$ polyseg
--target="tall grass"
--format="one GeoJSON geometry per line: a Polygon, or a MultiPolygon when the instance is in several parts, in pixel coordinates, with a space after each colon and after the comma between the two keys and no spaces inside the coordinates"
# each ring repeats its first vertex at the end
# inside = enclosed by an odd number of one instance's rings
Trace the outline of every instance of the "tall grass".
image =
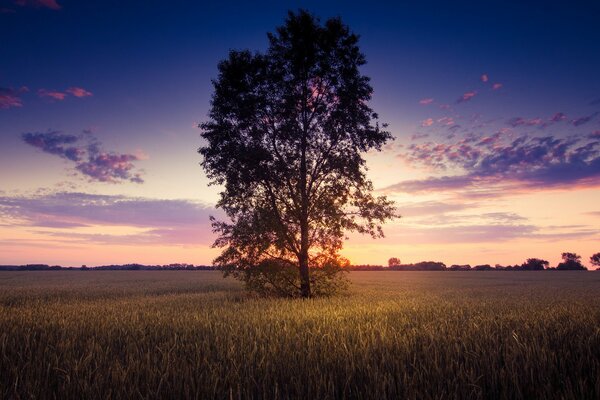
{"type": "Polygon", "coordinates": [[[477,399],[499,398],[600,399],[600,274],[591,272],[519,273],[497,272],[352,272],[353,289],[349,295],[326,299],[294,300],[248,298],[235,281],[223,280],[218,272],[203,271],[57,272],[0,273],[0,394],[5,398],[39,399],[232,398],[281,398],[328,399],[338,398],[477,399]]]}

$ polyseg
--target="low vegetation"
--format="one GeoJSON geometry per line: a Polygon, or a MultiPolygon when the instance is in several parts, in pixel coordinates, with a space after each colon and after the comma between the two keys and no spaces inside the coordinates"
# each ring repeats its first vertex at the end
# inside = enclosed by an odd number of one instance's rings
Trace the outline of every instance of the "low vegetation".
{"type": "Polygon", "coordinates": [[[206,399],[331,398],[484,399],[587,399],[600,398],[600,274],[570,271],[555,274],[490,272],[486,274],[417,272],[350,272],[352,286],[348,295],[306,300],[255,298],[245,293],[237,280],[223,279],[218,271],[58,271],[48,272],[1,272],[0,277],[0,396],[4,398],[65,399],[201,398],[206,399]]]}

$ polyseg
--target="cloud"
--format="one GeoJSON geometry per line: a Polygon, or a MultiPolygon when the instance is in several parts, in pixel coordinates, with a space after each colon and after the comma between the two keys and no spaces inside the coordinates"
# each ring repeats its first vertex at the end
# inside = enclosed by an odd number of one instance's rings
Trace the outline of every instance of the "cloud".
{"type": "Polygon", "coordinates": [[[56,0],[14,0],[14,3],[19,6],[23,7],[46,8],[54,10],[58,10],[62,8],[57,2],[56,0]]]}
{"type": "Polygon", "coordinates": [[[429,134],[418,132],[411,135],[410,139],[413,141],[429,137],[429,134]]]}
{"type": "Polygon", "coordinates": [[[492,85],[492,89],[495,90],[497,90],[503,87],[503,84],[501,83],[495,83],[492,85]]]}
{"type": "Polygon", "coordinates": [[[33,133],[24,133],[21,138],[28,144],[50,154],[54,154],[71,161],[80,161],[85,152],[84,150],[75,146],[71,146],[79,140],[79,136],[63,134],[57,131],[50,131],[52,132],[41,133],[37,132],[33,133]]]}
{"type": "Polygon", "coordinates": [[[597,130],[593,132],[588,136],[588,138],[593,139],[600,139],[600,130],[597,130]]]}
{"type": "Polygon", "coordinates": [[[427,143],[408,146],[408,153],[402,156],[413,164],[421,164],[441,170],[450,169],[462,171],[456,175],[439,177],[435,176],[420,180],[402,181],[383,190],[389,191],[414,192],[465,191],[474,196],[499,196],[516,192],[557,188],[570,188],[578,186],[600,186],[600,141],[591,141],[587,142],[580,137],[558,138],[552,136],[538,137],[523,136],[506,143],[499,134],[492,140],[465,138],[453,144],[427,143]]]}
{"type": "Polygon", "coordinates": [[[480,78],[481,81],[485,83],[488,82],[489,78],[487,74],[482,74],[480,78]]]}
{"type": "Polygon", "coordinates": [[[562,121],[566,119],[567,117],[564,113],[560,112],[556,112],[550,119],[550,121],[554,123],[562,121]]]}
{"type": "Polygon", "coordinates": [[[541,125],[543,124],[543,120],[539,118],[531,119],[528,120],[520,117],[514,117],[508,121],[508,124],[513,127],[526,126],[532,126],[541,125]]]}
{"type": "Polygon", "coordinates": [[[592,114],[591,115],[578,118],[571,121],[573,125],[577,127],[581,125],[585,124],[592,120],[599,112],[596,112],[592,114]]]}
{"type": "Polygon", "coordinates": [[[75,97],[80,98],[91,96],[93,95],[92,92],[91,92],[79,87],[71,87],[66,90],[67,93],[69,93],[75,97]]]}
{"type": "Polygon", "coordinates": [[[20,221],[20,226],[33,227],[45,227],[59,230],[37,232],[50,236],[59,237],[94,243],[131,244],[159,244],[166,245],[209,244],[213,239],[211,234],[209,216],[214,215],[222,217],[222,213],[207,205],[187,200],[172,200],[141,198],[115,195],[100,195],[72,192],[60,192],[42,195],[28,196],[0,196],[0,207],[9,218],[20,221]],[[84,233],[74,232],[72,228],[85,227],[89,231],[90,227],[110,227],[113,226],[126,226],[139,228],[140,233],[123,235],[96,233],[84,233]]]}
{"type": "Polygon", "coordinates": [[[478,94],[477,93],[476,91],[470,91],[465,93],[458,99],[456,101],[457,104],[469,101],[478,94]]]}
{"type": "Polygon", "coordinates": [[[403,218],[408,218],[424,216],[437,215],[445,214],[449,212],[462,211],[473,206],[465,203],[448,203],[436,201],[423,201],[425,202],[397,204],[397,208],[401,213],[403,218]]]}
{"type": "Polygon", "coordinates": [[[21,91],[26,91],[26,88],[22,88],[21,90],[15,90],[10,88],[6,88],[0,87],[0,109],[7,109],[13,107],[22,107],[22,102],[19,96],[21,91]]]}
{"type": "Polygon", "coordinates": [[[134,162],[140,160],[136,154],[123,154],[102,151],[99,141],[89,134],[84,137],[62,133],[58,131],[50,131],[45,133],[37,132],[23,133],[22,138],[24,142],[47,153],[55,155],[75,163],[75,169],[92,180],[103,182],[117,183],[128,180],[135,183],[144,183],[140,172],[134,172],[134,162]]]}
{"type": "Polygon", "coordinates": [[[433,125],[434,122],[432,118],[427,118],[427,119],[422,121],[421,123],[421,127],[428,127],[432,125],[433,125]]]}
{"type": "Polygon", "coordinates": [[[39,97],[44,98],[50,98],[55,100],[60,101],[64,100],[67,96],[67,93],[52,90],[40,89],[38,92],[39,97]]]}
{"type": "Polygon", "coordinates": [[[505,224],[475,224],[473,225],[463,225],[436,227],[403,227],[402,230],[394,231],[388,228],[386,236],[396,241],[401,240],[402,243],[413,244],[442,243],[481,243],[490,242],[494,243],[508,241],[523,237],[528,237],[535,233],[538,229],[533,225],[505,224]]]}
{"type": "Polygon", "coordinates": [[[66,99],[68,95],[71,95],[78,98],[83,98],[88,97],[93,95],[93,93],[85,89],[78,87],[71,87],[63,91],[59,91],[43,89],[38,89],[38,95],[43,98],[51,98],[58,101],[61,101],[66,99]]]}
{"type": "Polygon", "coordinates": [[[424,98],[419,101],[419,104],[424,105],[428,105],[432,103],[433,103],[434,99],[432,98],[424,98]]]}

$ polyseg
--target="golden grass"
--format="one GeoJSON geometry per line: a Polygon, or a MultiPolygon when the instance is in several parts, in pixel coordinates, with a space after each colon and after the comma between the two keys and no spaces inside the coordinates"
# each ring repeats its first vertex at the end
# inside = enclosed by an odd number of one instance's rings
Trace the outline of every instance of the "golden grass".
{"type": "Polygon", "coordinates": [[[297,300],[247,298],[236,281],[223,280],[217,271],[58,271],[54,272],[0,272],[0,395],[4,398],[40,399],[231,398],[251,399],[282,398],[324,399],[345,398],[383,399],[388,398],[427,399],[470,398],[541,398],[600,399],[600,272],[352,272],[353,289],[349,295],[327,299],[297,300]]]}

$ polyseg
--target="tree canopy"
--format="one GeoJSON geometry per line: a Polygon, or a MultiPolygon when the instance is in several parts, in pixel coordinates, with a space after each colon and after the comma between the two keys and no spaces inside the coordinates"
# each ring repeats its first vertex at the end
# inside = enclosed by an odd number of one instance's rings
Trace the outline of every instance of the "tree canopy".
{"type": "Polygon", "coordinates": [[[269,268],[290,269],[298,276],[290,275],[286,293],[305,297],[311,296],[311,270],[332,267],[343,263],[338,254],[347,230],[382,237],[381,224],[396,216],[393,203],[382,196],[374,197],[372,182],[367,178],[365,161],[361,154],[372,149],[379,150],[392,137],[378,121],[378,115],[367,105],[373,93],[368,77],[361,74],[360,68],[366,61],[358,46],[358,37],[337,17],[322,23],[308,12],[301,10],[296,13],[290,12],[283,26],[268,34],[269,46],[266,52],[231,51],[228,58],[219,63],[208,120],[200,125],[206,144],[198,150],[203,157],[202,165],[212,182],[224,186],[217,206],[224,210],[230,221],[213,221],[213,230],[220,235],[214,244],[224,250],[214,263],[246,281],[267,263],[269,268]]]}

